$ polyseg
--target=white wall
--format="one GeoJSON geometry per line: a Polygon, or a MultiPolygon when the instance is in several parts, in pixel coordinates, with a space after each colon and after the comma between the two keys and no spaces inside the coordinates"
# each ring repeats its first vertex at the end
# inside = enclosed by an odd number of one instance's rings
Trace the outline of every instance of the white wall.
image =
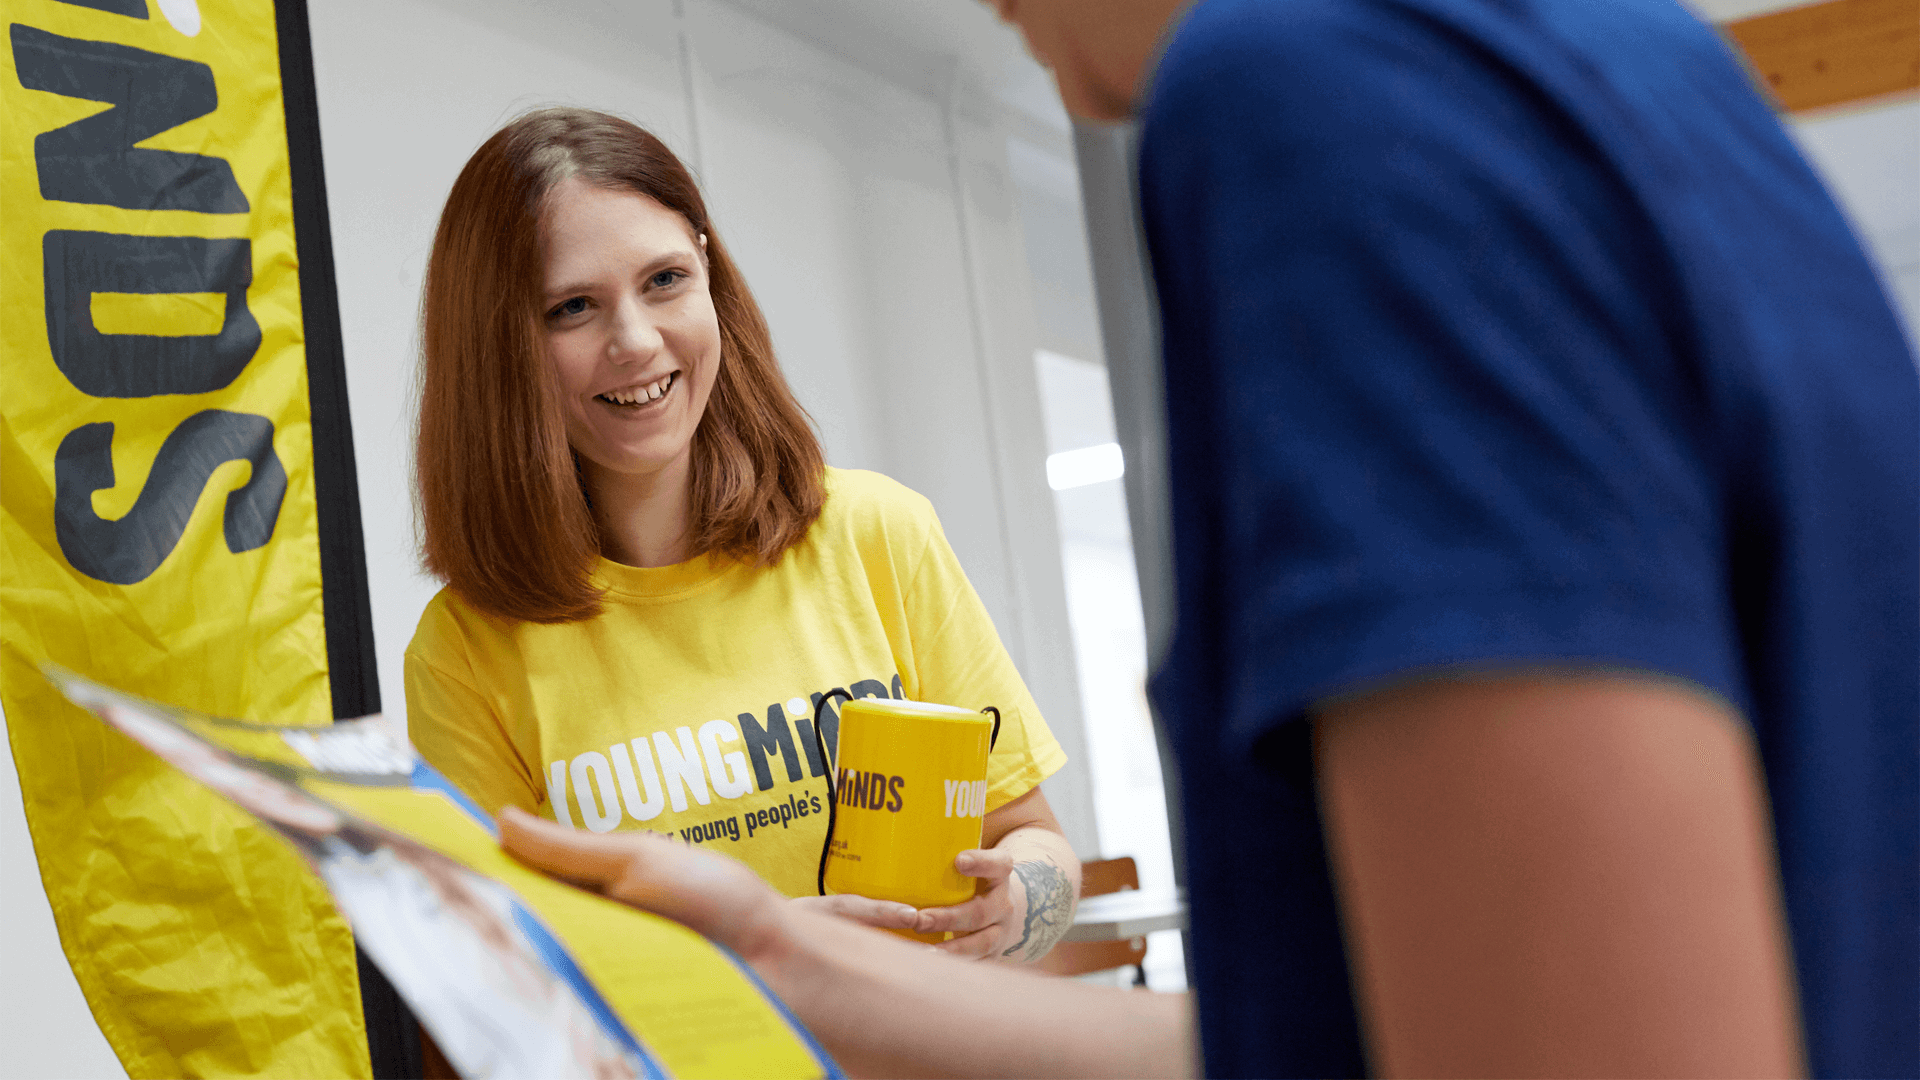
{"type": "Polygon", "coordinates": [[[1804,152],[1821,173],[1879,267],[1889,295],[1905,320],[1909,339],[1920,352],[1920,101],[1909,99],[1895,103],[1831,110],[1799,119],[1790,125],[1804,152]]]}
{"type": "MultiPolygon", "coordinates": [[[[1905,321],[1910,342],[1920,341],[1920,260],[1920,148],[1920,101],[1908,94],[1863,105],[1838,106],[1792,117],[1786,124],[1850,218],[1865,247],[1877,263],[1890,296],[1905,321]]],[[[1682,0],[1702,20],[1725,23],[1805,5],[1810,0],[1682,0]]]]}

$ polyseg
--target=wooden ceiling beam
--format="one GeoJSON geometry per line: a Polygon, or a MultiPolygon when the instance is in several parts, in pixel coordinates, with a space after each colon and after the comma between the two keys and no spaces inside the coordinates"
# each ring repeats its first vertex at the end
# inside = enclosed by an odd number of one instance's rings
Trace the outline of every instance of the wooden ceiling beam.
{"type": "Polygon", "coordinates": [[[1721,28],[1746,55],[1763,84],[1769,88],[1782,110],[1796,113],[1920,90],[1920,0],[1828,0],[1729,22],[1721,28]]]}

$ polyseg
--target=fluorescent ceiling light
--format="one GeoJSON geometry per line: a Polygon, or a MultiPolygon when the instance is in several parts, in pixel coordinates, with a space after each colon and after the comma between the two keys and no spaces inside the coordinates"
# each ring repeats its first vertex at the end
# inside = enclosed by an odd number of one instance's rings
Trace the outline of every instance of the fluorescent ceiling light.
{"type": "Polygon", "coordinates": [[[1112,442],[1053,454],[1047,458],[1048,483],[1053,490],[1065,490],[1117,479],[1124,475],[1124,465],[1121,449],[1118,444],[1112,442]]]}

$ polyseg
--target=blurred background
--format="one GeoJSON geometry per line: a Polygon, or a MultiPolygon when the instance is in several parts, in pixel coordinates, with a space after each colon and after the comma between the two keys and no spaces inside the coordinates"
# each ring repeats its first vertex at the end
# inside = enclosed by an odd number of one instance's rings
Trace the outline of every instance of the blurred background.
{"type": "MultiPolygon", "coordinates": [[[[577,104],[622,114],[657,133],[689,163],[705,187],[712,215],[766,312],[786,375],[818,425],[831,464],[887,473],[933,500],[953,545],[1072,763],[1045,789],[1082,858],[1134,856],[1144,890],[1173,887],[1161,770],[1143,692],[1147,643],[1092,266],[1129,253],[1131,234],[1103,227],[1090,246],[1082,191],[1104,200],[1123,188],[1121,131],[1075,130],[1016,35],[968,0],[330,0],[310,13],[381,687],[388,715],[404,715],[400,656],[437,584],[419,573],[409,485],[419,286],[439,208],[458,170],[477,145],[514,114],[545,104],[577,104]]],[[[1,916],[3,1076],[124,1076],[93,1024],[59,948],[32,863],[11,760],[0,771],[1,916]]],[[[1920,315],[1920,105],[1911,93],[1795,113],[1788,122],[1849,212],[1911,328],[1920,315]]],[[[1151,940],[1146,977],[1157,990],[1185,986],[1177,930],[1151,940]]],[[[1790,7],[1770,0],[1695,0],[1702,16],[1726,24],[1790,7]]],[[[1107,290],[1110,304],[1145,305],[1146,297],[1107,290]]]]}

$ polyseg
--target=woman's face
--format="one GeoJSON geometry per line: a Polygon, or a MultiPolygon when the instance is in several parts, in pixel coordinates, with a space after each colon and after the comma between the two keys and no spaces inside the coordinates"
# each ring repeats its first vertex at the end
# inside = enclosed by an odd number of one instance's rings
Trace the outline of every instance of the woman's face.
{"type": "Polygon", "coordinates": [[[543,221],[544,277],[543,315],[549,358],[558,376],[570,443],[594,487],[629,479],[643,483],[684,482],[692,436],[700,421],[721,362],[719,328],[710,293],[703,238],[695,235],[685,217],[631,190],[600,188],[575,178],[563,182],[552,191],[543,221]]]}

